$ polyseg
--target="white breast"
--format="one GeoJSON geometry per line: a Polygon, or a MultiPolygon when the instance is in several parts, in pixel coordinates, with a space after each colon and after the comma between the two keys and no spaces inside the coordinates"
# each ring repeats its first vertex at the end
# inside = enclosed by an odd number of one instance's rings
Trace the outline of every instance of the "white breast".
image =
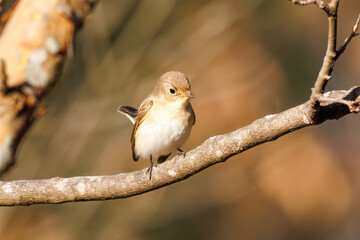
{"type": "Polygon", "coordinates": [[[168,105],[165,107],[160,106],[155,103],[146,115],[144,120],[137,129],[135,137],[135,152],[142,158],[149,159],[151,154],[154,160],[163,155],[167,155],[181,147],[189,137],[193,123],[191,121],[191,114],[188,110],[184,110],[184,107],[178,108],[180,107],[168,105]]]}

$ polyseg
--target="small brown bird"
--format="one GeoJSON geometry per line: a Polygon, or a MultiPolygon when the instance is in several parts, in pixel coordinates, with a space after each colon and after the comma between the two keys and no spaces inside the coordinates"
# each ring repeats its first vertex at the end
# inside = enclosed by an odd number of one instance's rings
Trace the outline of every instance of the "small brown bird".
{"type": "Polygon", "coordinates": [[[150,160],[150,166],[148,170],[151,179],[153,164],[153,159],[157,159],[158,164],[164,162],[172,152],[178,150],[182,152],[181,148],[188,138],[190,134],[192,127],[195,123],[195,115],[189,99],[194,98],[189,81],[184,73],[174,71],[165,73],[161,76],[152,92],[141,104],[138,110],[129,106],[119,106],[118,111],[128,117],[134,123],[131,136],[131,143],[133,160],[136,161],[140,158],[150,160]]]}

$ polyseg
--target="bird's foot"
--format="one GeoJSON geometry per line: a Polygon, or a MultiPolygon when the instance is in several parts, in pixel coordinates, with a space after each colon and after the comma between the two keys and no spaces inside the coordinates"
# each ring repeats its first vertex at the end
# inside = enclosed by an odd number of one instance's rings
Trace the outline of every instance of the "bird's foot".
{"type": "Polygon", "coordinates": [[[189,150],[184,151],[179,148],[180,149],[176,149],[180,152],[178,154],[179,156],[183,156],[185,159],[186,154],[188,151],[189,150]]]}
{"type": "MultiPolygon", "coordinates": [[[[148,175],[149,173],[149,179],[151,182],[152,176],[152,175],[154,164],[152,160],[152,155],[150,155],[150,165],[146,172],[148,175]]],[[[156,165],[155,166],[156,168],[156,165]]]]}
{"type": "Polygon", "coordinates": [[[153,165],[152,163],[147,170],[146,173],[149,174],[149,179],[151,182],[152,177],[153,165]]]}

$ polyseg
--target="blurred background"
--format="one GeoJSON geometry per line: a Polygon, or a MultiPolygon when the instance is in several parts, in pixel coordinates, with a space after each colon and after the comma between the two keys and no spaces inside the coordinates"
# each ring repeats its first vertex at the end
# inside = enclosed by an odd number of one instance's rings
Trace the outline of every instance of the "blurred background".
{"type": "MultiPolygon", "coordinates": [[[[3,180],[48,178],[59,176],[100,175],[134,171],[148,167],[148,161],[133,162],[131,158],[130,137],[132,125],[128,119],[116,112],[117,105],[129,105],[137,107],[153,88],[160,75],[169,70],[182,71],[189,76],[196,99],[192,102],[197,118],[197,122],[184,149],[191,149],[199,145],[209,137],[230,132],[266,115],[279,112],[307,101],[324,56],[327,38],[327,19],[325,14],[315,6],[302,7],[293,5],[288,1],[192,0],[101,0],[76,39],[75,56],[68,59],[63,75],[47,99],[48,112],[30,130],[20,146],[17,165],[5,175],[3,180]]],[[[148,193],[127,199],[97,202],[69,203],[58,205],[37,205],[26,207],[0,208],[0,240],[32,239],[65,240],[132,239],[136,240],[193,239],[360,239],[360,158],[358,154],[360,129],[359,116],[352,114],[338,121],[328,121],[321,125],[300,130],[231,158],[225,163],[214,166],[182,182],[148,193]]],[[[347,89],[360,83],[360,38],[355,38],[338,62],[327,89],[347,89]]],[[[350,32],[360,11],[360,2],[356,0],[341,1],[339,13],[339,43],[343,42],[350,32]]]]}

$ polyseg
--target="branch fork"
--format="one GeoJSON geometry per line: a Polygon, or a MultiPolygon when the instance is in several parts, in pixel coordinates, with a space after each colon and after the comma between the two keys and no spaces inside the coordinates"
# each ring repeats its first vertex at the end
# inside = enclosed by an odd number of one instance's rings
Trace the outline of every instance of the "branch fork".
{"type": "MultiPolygon", "coordinates": [[[[348,108],[350,113],[359,113],[360,111],[360,98],[358,95],[356,99],[352,100],[353,99],[348,99],[349,97],[349,95],[338,97],[331,97],[331,93],[333,92],[327,92],[324,94],[319,94],[315,93],[312,89],[313,93],[312,93],[316,99],[320,104],[321,105],[335,104],[336,103],[346,105],[348,108]]],[[[355,87],[351,89],[356,89],[356,87],[355,87]]]]}
{"type": "Polygon", "coordinates": [[[353,38],[359,35],[358,31],[360,19],[360,13],[355,23],[349,36],[345,40],[343,44],[337,49],[336,42],[337,44],[337,15],[339,3],[339,0],[331,0],[330,3],[325,4],[324,2],[315,0],[290,0],[295,4],[304,6],[305,5],[315,4],[321,9],[325,10],[327,14],[328,18],[328,41],[326,53],[324,58],[323,63],[313,88],[312,89],[312,93],[310,97],[309,112],[309,116],[315,124],[318,120],[318,113],[321,103],[340,103],[346,105],[352,113],[356,113],[360,111],[359,106],[359,100],[354,100],[336,99],[327,97],[324,93],[326,85],[331,78],[332,72],[337,59],[342,55],[346,48],[353,38]]]}

